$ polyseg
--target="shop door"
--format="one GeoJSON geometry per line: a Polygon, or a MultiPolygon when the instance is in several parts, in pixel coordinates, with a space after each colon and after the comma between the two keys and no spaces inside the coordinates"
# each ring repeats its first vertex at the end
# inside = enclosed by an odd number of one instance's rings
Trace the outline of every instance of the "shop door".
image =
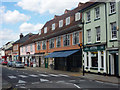
{"type": "Polygon", "coordinates": [[[41,57],[39,57],[39,67],[41,67],[41,57]]]}
{"type": "Polygon", "coordinates": [[[114,67],[115,71],[114,69],[115,72],[114,72],[117,77],[119,74],[119,70],[118,65],[119,61],[118,63],[118,54],[114,54],[114,63],[115,63],[114,67]]]}
{"type": "Polygon", "coordinates": [[[45,61],[45,68],[48,68],[48,58],[46,58],[45,61]]]}

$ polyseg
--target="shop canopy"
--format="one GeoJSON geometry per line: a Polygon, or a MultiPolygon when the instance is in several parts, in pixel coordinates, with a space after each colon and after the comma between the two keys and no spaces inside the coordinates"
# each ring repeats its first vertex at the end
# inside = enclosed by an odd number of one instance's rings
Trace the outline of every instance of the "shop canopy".
{"type": "Polygon", "coordinates": [[[79,51],[80,50],[70,50],[68,51],[64,51],[54,52],[46,56],[45,57],[45,58],[49,58],[62,57],[67,57],[79,51]]]}

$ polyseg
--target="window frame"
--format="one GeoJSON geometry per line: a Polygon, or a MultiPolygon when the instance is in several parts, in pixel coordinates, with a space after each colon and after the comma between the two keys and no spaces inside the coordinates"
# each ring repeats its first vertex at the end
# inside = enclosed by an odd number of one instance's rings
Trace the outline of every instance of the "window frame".
{"type": "Polygon", "coordinates": [[[66,25],[69,25],[70,23],[70,17],[67,17],[66,20],[66,25]]]}
{"type": "Polygon", "coordinates": [[[87,32],[87,43],[91,43],[91,33],[91,29],[88,29],[87,32]],[[90,41],[89,42],[89,37],[90,37],[90,41]],[[90,33],[88,33],[89,31],[90,33]],[[90,36],[88,36],[89,34],[90,36]]]}
{"type": "Polygon", "coordinates": [[[99,19],[100,17],[100,7],[99,6],[95,8],[95,19],[99,19]],[[99,13],[98,14],[98,12],[99,12],[99,13]]]}
{"type": "Polygon", "coordinates": [[[31,43],[30,47],[30,51],[33,52],[33,47],[31,43]]]}
{"type": "Polygon", "coordinates": [[[91,21],[91,17],[90,10],[86,12],[87,20],[87,22],[90,22],[91,21]],[[88,14],[89,14],[90,15],[88,15],[88,14]],[[89,19],[88,17],[89,16],[89,19]]]}
{"type": "Polygon", "coordinates": [[[111,24],[110,22],[111,32],[111,40],[116,40],[118,38],[117,33],[117,23],[116,22],[112,22],[111,24]],[[116,31],[116,38],[113,38],[113,31],[116,31]],[[113,27],[112,28],[112,24],[114,26],[115,23],[115,26],[116,30],[112,30],[115,28],[113,27]]]}
{"type": "Polygon", "coordinates": [[[52,26],[52,30],[55,30],[55,23],[53,23],[52,26]]]}
{"type": "Polygon", "coordinates": [[[59,37],[56,37],[56,46],[57,48],[61,47],[61,40],[61,36],[57,36],[59,37]],[[58,45],[58,43],[59,41],[60,43],[59,42],[60,45],[58,45]]]}
{"type": "Polygon", "coordinates": [[[117,3],[113,2],[110,2],[109,5],[110,10],[110,14],[112,14],[116,12],[116,4],[117,3]],[[111,3],[112,3],[112,6],[111,4],[111,3]],[[113,3],[115,4],[113,5],[113,3]],[[114,6],[114,8],[112,7],[114,6]],[[114,11],[112,10],[114,9],[114,11]]]}
{"type": "Polygon", "coordinates": [[[60,20],[59,23],[59,28],[63,27],[63,20],[60,20]]]}
{"type": "Polygon", "coordinates": [[[55,39],[53,38],[51,39],[49,39],[49,49],[51,49],[55,47],[54,43],[55,41],[55,39]]]}
{"type": "Polygon", "coordinates": [[[74,45],[79,44],[79,40],[80,42],[79,38],[80,36],[79,35],[79,31],[75,32],[73,32],[72,37],[72,42],[73,40],[72,44],[74,45]],[[77,37],[78,41],[76,44],[74,41],[77,37]],[[78,34],[77,36],[75,35],[78,34]]]}
{"type": "Polygon", "coordinates": [[[96,32],[96,42],[100,42],[101,40],[101,31],[100,26],[96,27],[95,26],[96,32]],[[96,31],[99,30],[99,33],[96,31]],[[100,38],[100,40],[97,39],[100,38]],[[99,28],[99,29],[98,30],[98,28],[99,28]],[[98,36],[99,36],[99,37],[98,38],[98,36]]]}
{"type": "Polygon", "coordinates": [[[76,13],[75,14],[75,21],[79,21],[80,19],[80,14],[82,13],[78,12],[76,13]]]}
{"type": "Polygon", "coordinates": [[[70,34],[65,34],[67,35],[63,35],[63,46],[65,47],[66,46],[70,46],[70,34]],[[67,45],[64,44],[66,43],[67,45]],[[68,38],[68,36],[69,36],[69,37],[68,38]],[[65,41],[66,39],[66,42],[65,41]]]}
{"type": "Polygon", "coordinates": [[[44,28],[44,33],[47,33],[47,27],[44,28]]]}
{"type": "Polygon", "coordinates": [[[41,50],[41,46],[41,42],[37,42],[37,50],[41,50]],[[39,46],[40,48],[38,48],[38,44],[39,46]]]}
{"type": "Polygon", "coordinates": [[[46,40],[44,41],[42,41],[42,46],[42,50],[46,50],[46,40]],[[45,46],[45,48],[43,48],[44,44],[45,46]]]}

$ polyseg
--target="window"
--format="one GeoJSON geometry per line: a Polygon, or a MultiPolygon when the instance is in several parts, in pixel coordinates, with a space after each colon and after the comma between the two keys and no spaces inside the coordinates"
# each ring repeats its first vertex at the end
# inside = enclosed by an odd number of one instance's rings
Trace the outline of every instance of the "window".
{"type": "Polygon", "coordinates": [[[100,35],[101,31],[100,33],[100,27],[96,27],[96,41],[100,41],[100,37],[101,33],[100,35]]]}
{"type": "Polygon", "coordinates": [[[18,50],[18,45],[16,45],[12,48],[15,50],[18,50]]]}
{"type": "Polygon", "coordinates": [[[39,35],[41,35],[41,28],[39,31],[39,35]]]}
{"type": "Polygon", "coordinates": [[[79,12],[75,14],[75,21],[81,20],[80,19],[80,13],[79,12]]]}
{"type": "Polygon", "coordinates": [[[98,52],[91,52],[91,55],[92,67],[98,67],[98,52]]]}
{"type": "Polygon", "coordinates": [[[22,54],[24,51],[23,50],[23,46],[22,49],[22,54]]]}
{"type": "Polygon", "coordinates": [[[113,2],[110,2],[110,14],[115,13],[116,9],[116,5],[115,4],[117,3],[113,2]]]}
{"type": "Polygon", "coordinates": [[[50,39],[49,42],[49,47],[50,49],[54,48],[54,39],[50,39]]]}
{"type": "Polygon", "coordinates": [[[88,43],[92,42],[91,41],[91,29],[90,29],[86,32],[88,32],[88,43]]]}
{"type": "Polygon", "coordinates": [[[96,8],[95,9],[95,17],[97,20],[100,16],[100,8],[98,7],[96,8]]]}
{"type": "Polygon", "coordinates": [[[61,37],[57,37],[56,40],[56,47],[61,47],[61,37]]]}
{"type": "Polygon", "coordinates": [[[42,41],[42,49],[45,50],[46,48],[46,41],[42,41]]]}
{"type": "Polygon", "coordinates": [[[65,46],[69,46],[70,44],[70,35],[64,35],[63,38],[63,45],[65,46]]]}
{"type": "Polygon", "coordinates": [[[40,50],[41,49],[41,45],[40,44],[42,43],[38,42],[37,43],[37,50],[40,50]]]}
{"type": "Polygon", "coordinates": [[[67,17],[66,20],[66,25],[69,25],[70,23],[70,17],[67,17]]]}
{"type": "Polygon", "coordinates": [[[116,26],[116,22],[112,23],[111,24],[111,29],[112,35],[112,39],[116,39],[117,37],[117,31],[116,26]]]}
{"type": "Polygon", "coordinates": [[[44,33],[47,33],[47,27],[44,28],[44,33]]]}
{"type": "Polygon", "coordinates": [[[63,20],[60,20],[59,23],[59,27],[63,27],[63,20]]]}
{"type": "Polygon", "coordinates": [[[90,11],[89,11],[85,14],[87,14],[87,21],[88,21],[92,20],[90,18],[90,11]]]}
{"type": "Polygon", "coordinates": [[[73,32],[73,45],[75,45],[79,43],[79,32],[75,32],[74,34],[73,32]]]}
{"type": "Polygon", "coordinates": [[[33,50],[32,44],[31,43],[30,47],[31,53],[33,50]]]}
{"type": "Polygon", "coordinates": [[[27,53],[27,46],[25,48],[27,53]]]}
{"type": "Polygon", "coordinates": [[[55,24],[56,23],[52,24],[52,30],[55,30],[55,24]]]}

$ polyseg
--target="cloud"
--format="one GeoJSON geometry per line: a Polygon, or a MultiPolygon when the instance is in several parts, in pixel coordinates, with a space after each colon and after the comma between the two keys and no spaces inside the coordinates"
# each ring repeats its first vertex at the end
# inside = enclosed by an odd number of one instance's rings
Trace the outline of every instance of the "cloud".
{"type": "Polygon", "coordinates": [[[19,28],[21,33],[25,33],[28,32],[26,33],[33,32],[39,32],[37,31],[43,27],[43,24],[39,24],[33,25],[35,24],[28,23],[24,22],[26,23],[21,24],[19,28]]]}
{"type": "Polygon", "coordinates": [[[12,11],[9,10],[5,12],[5,7],[3,6],[1,7],[0,8],[0,14],[1,12],[0,20],[4,23],[14,23],[12,24],[19,22],[23,21],[22,22],[28,21],[31,17],[19,12],[19,11],[16,10],[12,11]]]}
{"type": "Polygon", "coordinates": [[[42,14],[46,12],[49,12],[51,14],[59,14],[63,13],[65,9],[70,9],[77,6],[79,2],[85,2],[89,0],[56,0],[58,1],[54,0],[33,0],[35,1],[31,0],[22,0],[16,4],[21,7],[25,10],[33,11],[38,13],[42,14]]]}

